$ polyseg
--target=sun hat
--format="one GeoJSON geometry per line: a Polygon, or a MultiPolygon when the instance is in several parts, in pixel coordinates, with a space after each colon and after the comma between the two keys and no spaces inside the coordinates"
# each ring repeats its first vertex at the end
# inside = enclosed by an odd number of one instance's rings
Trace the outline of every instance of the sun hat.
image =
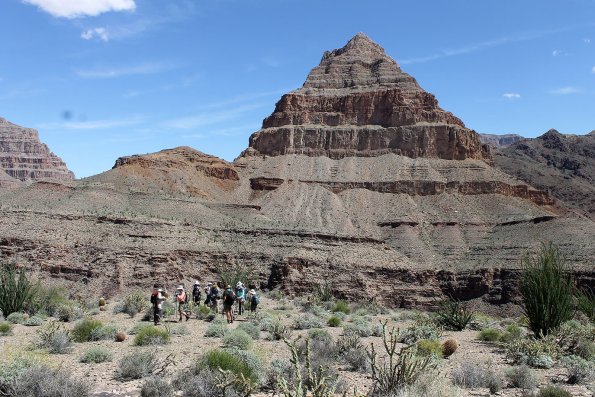
{"type": "Polygon", "coordinates": [[[256,295],[256,291],[253,289],[252,288],[249,292],[249,293],[254,295],[255,293],[256,295]]]}
{"type": "Polygon", "coordinates": [[[158,289],[157,287],[157,292],[163,292],[164,291],[163,288],[159,287],[158,289]]]}
{"type": "Polygon", "coordinates": [[[184,288],[184,286],[182,285],[177,285],[179,286],[175,289],[179,290],[183,290],[184,288]]]}
{"type": "Polygon", "coordinates": [[[197,279],[194,284],[196,285],[200,285],[200,283],[197,279]]]}

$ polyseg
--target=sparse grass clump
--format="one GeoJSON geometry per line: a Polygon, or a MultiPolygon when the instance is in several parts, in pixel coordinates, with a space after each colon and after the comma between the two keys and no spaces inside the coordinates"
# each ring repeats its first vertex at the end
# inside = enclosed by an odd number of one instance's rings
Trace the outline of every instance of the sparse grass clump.
{"type": "Polygon", "coordinates": [[[499,330],[492,328],[488,328],[481,330],[478,335],[478,339],[482,341],[489,342],[497,342],[501,340],[503,336],[503,333],[499,330]]]}
{"type": "Polygon", "coordinates": [[[469,363],[466,362],[452,372],[453,384],[466,388],[473,388],[484,387],[489,389],[491,393],[495,393],[501,390],[503,386],[501,377],[497,373],[490,369],[485,369],[480,367],[475,364],[469,363]]]}
{"type": "Polygon", "coordinates": [[[204,369],[215,371],[220,371],[233,375],[236,379],[240,383],[242,378],[253,386],[257,384],[259,380],[259,374],[237,355],[230,351],[219,349],[214,349],[205,354],[198,362],[195,369],[195,373],[199,373],[204,369]]]}
{"type": "Polygon", "coordinates": [[[226,322],[226,320],[220,317],[217,317],[216,319],[212,321],[210,325],[207,328],[205,332],[205,336],[208,337],[223,337],[226,332],[228,328],[226,322]]]}
{"type": "Polygon", "coordinates": [[[357,333],[360,337],[379,336],[382,332],[382,328],[380,324],[373,325],[368,321],[364,318],[360,317],[356,317],[351,323],[346,323],[343,327],[345,331],[357,333]]]}
{"type": "Polygon", "coordinates": [[[159,345],[164,345],[169,343],[171,337],[170,332],[166,329],[160,328],[155,326],[152,326],[141,329],[135,337],[133,344],[136,346],[159,345]]]}
{"type": "Polygon", "coordinates": [[[423,339],[430,340],[438,340],[442,334],[442,330],[431,321],[419,318],[412,326],[400,331],[398,336],[399,342],[409,345],[415,344],[418,341],[423,339]]]}
{"type": "Polygon", "coordinates": [[[90,340],[94,341],[105,340],[113,340],[118,330],[115,326],[111,325],[106,325],[96,328],[91,331],[90,340]]]}
{"type": "Polygon", "coordinates": [[[539,397],[572,397],[572,394],[568,391],[559,387],[549,385],[539,390],[539,397]]]}
{"type": "Polygon", "coordinates": [[[339,317],[335,316],[331,316],[327,321],[327,325],[330,327],[339,327],[341,324],[341,320],[339,317]]]}
{"type": "Polygon", "coordinates": [[[253,340],[251,336],[244,331],[239,329],[235,329],[228,332],[224,335],[223,339],[223,343],[225,347],[232,348],[236,348],[242,350],[247,350],[251,347],[253,340]]]}
{"type": "Polygon", "coordinates": [[[141,397],[173,397],[174,393],[173,387],[165,379],[155,377],[151,377],[144,382],[141,388],[141,397]]]}
{"type": "Polygon", "coordinates": [[[96,346],[91,348],[86,351],[80,359],[80,362],[85,363],[99,363],[111,361],[113,356],[109,350],[105,348],[100,346],[96,346]]]}
{"type": "Polygon", "coordinates": [[[153,373],[156,369],[158,365],[158,361],[155,353],[151,352],[136,351],[123,357],[120,361],[117,374],[118,378],[123,380],[140,379],[153,373]]]}
{"type": "Polygon", "coordinates": [[[539,368],[549,368],[554,364],[554,360],[561,355],[561,350],[554,338],[550,336],[542,339],[521,338],[514,340],[507,344],[507,358],[516,364],[526,364],[532,367],[539,368]]]}
{"type": "Polygon", "coordinates": [[[76,342],[88,342],[92,340],[92,333],[98,329],[103,327],[102,321],[86,318],[77,323],[74,327],[71,333],[72,340],[76,342]]]}
{"type": "Polygon", "coordinates": [[[512,386],[513,387],[528,390],[534,389],[539,383],[538,379],[535,373],[526,365],[513,367],[506,371],[506,376],[512,386]]]}
{"type": "Polygon", "coordinates": [[[0,336],[7,336],[12,334],[13,324],[5,321],[4,322],[0,322],[0,336]]]}
{"type": "Polygon", "coordinates": [[[351,310],[347,302],[340,300],[335,303],[331,309],[331,312],[335,313],[337,312],[341,312],[347,315],[351,313],[351,310]]]}
{"type": "Polygon", "coordinates": [[[244,323],[239,324],[237,328],[239,330],[241,330],[245,332],[249,335],[250,335],[252,339],[257,340],[260,338],[260,328],[252,323],[246,322],[242,322],[244,323]]]}
{"type": "Polygon", "coordinates": [[[443,358],[443,351],[442,346],[440,342],[436,340],[421,340],[417,342],[417,351],[416,349],[417,354],[421,356],[426,357],[443,358]]]}

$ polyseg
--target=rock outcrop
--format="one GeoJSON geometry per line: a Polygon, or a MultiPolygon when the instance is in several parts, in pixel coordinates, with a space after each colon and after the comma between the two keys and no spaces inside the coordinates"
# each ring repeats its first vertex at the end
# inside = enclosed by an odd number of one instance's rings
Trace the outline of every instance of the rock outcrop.
{"type": "Polygon", "coordinates": [[[480,139],[482,143],[488,145],[494,149],[500,148],[507,147],[518,141],[525,139],[525,138],[519,135],[515,134],[504,134],[500,135],[496,134],[480,134],[480,139]]]}
{"type": "Polygon", "coordinates": [[[39,140],[38,132],[33,129],[21,127],[10,122],[0,117],[0,170],[2,170],[11,177],[27,183],[46,179],[63,180],[74,180],[74,175],[60,158],[50,151],[48,147],[39,140]]]}
{"type": "Polygon", "coordinates": [[[585,135],[564,135],[555,130],[550,130],[543,135],[534,139],[526,139],[495,151],[495,166],[507,173],[516,177],[541,190],[546,191],[569,206],[583,212],[592,219],[595,219],[595,131],[585,135]]]}
{"type": "Polygon", "coordinates": [[[360,32],[342,48],[325,53],[320,64],[312,70],[302,88],[284,95],[276,105],[273,114],[265,119],[261,130],[250,136],[250,148],[244,155],[269,155],[304,154],[310,156],[325,156],[335,159],[351,156],[375,156],[391,153],[414,158],[424,157],[454,160],[475,159],[491,161],[490,149],[480,143],[478,134],[466,128],[461,120],[440,108],[435,97],[421,88],[413,77],[403,72],[395,61],[385,54],[384,49],[360,32]]]}

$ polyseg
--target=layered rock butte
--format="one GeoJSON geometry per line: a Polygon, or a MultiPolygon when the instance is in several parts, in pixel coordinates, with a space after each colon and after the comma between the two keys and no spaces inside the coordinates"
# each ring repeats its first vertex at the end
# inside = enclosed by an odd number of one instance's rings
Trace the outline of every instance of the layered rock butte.
{"type": "Polygon", "coordinates": [[[595,228],[593,221],[567,210],[548,195],[492,167],[491,150],[455,116],[439,108],[436,99],[422,88],[365,35],[358,34],[344,47],[325,54],[319,66],[313,69],[303,87],[283,96],[261,129],[250,137],[250,146],[232,164],[189,148],[178,148],[147,155],[120,159],[111,171],[67,185],[42,183],[0,193],[5,221],[0,224],[0,253],[15,258],[43,275],[69,281],[73,287],[110,296],[127,286],[150,286],[154,281],[211,280],[219,267],[241,263],[253,270],[252,282],[268,288],[278,287],[290,294],[311,293],[314,284],[330,280],[337,296],[377,301],[394,307],[430,306],[447,295],[504,305],[515,300],[520,255],[547,240],[555,241],[566,255],[579,284],[594,286],[595,228]]]}
{"type": "Polygon", "coordinates": [[[43,180],[74,180],[74,175],[60,158],[50,151],[48,147],[39,140],[38,132],[33,129],[20,127],[0,117],[0,168],[11,180],[0,174],[0,187],[14,187],[20,185],[19,181],[26,183],[43,180]]]}

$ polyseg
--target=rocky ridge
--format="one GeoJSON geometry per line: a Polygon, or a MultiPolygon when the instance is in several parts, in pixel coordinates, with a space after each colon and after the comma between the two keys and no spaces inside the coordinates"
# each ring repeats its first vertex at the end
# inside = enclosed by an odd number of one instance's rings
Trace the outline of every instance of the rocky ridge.
{"type": "Polygon", "coordinates": [[[501,134],[503,135],[495,134],[480,134],[480,139],[483,144],[487,144],[493,149],[507,147],[518,141],[525,139],[525,138],[519,135],[515,134],[501,134]]]}

